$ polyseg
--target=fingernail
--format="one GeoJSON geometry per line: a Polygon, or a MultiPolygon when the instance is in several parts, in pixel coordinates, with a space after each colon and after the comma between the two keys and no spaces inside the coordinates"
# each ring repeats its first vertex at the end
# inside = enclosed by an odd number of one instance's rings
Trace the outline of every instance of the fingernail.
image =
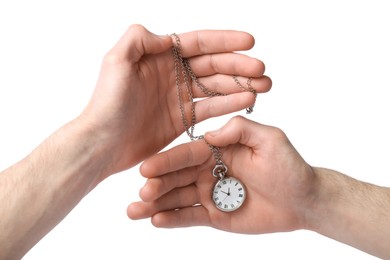
{"type": "Polygon", "coordinates": [[[219,128],[218,130],[214,130],[214,131],[207,132],[207,134],[213,136],[213,137],[218,135],[222,132],[221,131],[219,128]]]}
{"type": "Polygon", "coordinates": [[[164,40],[164,39],[171,38],[171,36],[167,35],[158,35],[160,38],[164,40]]]}

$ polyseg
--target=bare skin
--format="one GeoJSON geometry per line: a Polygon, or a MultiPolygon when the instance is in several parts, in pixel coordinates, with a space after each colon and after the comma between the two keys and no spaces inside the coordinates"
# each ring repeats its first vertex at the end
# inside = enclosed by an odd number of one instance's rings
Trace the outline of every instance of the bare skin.
{"type": "MultiPolygon", "coordinates": [[[[173,42],[169,36],[158,37],[139,25],[132,25],[104,58],[95,90],[87,106],[80,116],[59,129],[24,159],[0,173],[0,259],[19,259],[70,212],[83,197],[108,176],[130,168],[159,151],[183,132],[177,98],[171,49],[173,42]]],[[[198,121],[243,109],[254,102],[254,96],[236,89],[230,75],[237,75],[241,77],[253,77],[252,86],[259,92],[267,92],[271,87],[271,80],[264,75],[264,65],[260,60],[233,52],[251,49],[254,44],[254,39],[249,33],[234,31],[196,31],[179,35],[183,48],[183,56],[189,58],[192,68],[201,81],[212,89],[226,92],[227,96],[203,99],[197,102],[196,111],[198,121]],[[217,105],[226,102],[230,103],[229,107],[217,105]]],[[[204,97],[195,87],[193,91],[196,98],[204,97]]]]}
{"type": "Polygon", "coordinates": [[[128,214],[131,219],[151,218],[152,223],[158,227],[170,228],[203,225],[231,232],[250,234],[256,234],[291,231],[301,229],[311,230],[357,248],[370,254],[386,259],[390,258],[390,248],[387,241],[390,236],[390,189],[361,182],[333,170],[313,167],[306,163],[280,129],[259,124],[241,117],[235,117],[218,131],[208,133],[204,136],[208,143],[222,148],[223,160],[229,167],[229,174],[241,180],[246,186],[248,196],[244,205],[235,212],[227,213],[218,210],[212,200],[211,191],[216,181],[210,172],[216,164],[207,144],[202,140],[181,145],[149,158],[141,165],[141,174],[148,179],[140,194],[142,201],[129,205],[128,214]]]}

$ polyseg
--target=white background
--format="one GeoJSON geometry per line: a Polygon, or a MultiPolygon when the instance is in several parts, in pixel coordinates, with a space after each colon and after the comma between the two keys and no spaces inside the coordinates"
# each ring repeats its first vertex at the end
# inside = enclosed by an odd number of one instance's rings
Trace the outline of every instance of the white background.
{"type": "MultiPolygon", "coordinates": [[[[269,93],[260,95],[251,119],[282,128],[303,157],[312,165],[336,169],[361,180],[390,187],[389,166],[389,92],[390,42],[389,38],[390,12],[387,1],[255,1],[251,0],[229,1],[113,1],[37,1],[0,0],[0,169],[4,169],[24,157],[47,136],[80,113],[86,104],[94,88],[103,55],[110,49],[130,24],[140,23],[156,34],[178,33],[201,29],[232,29],[248,31],[256,37],[256,46],[246,54],[262,59],[267,67],[266,74],[273,78],[273,88],[269,93]]],[[[111,177],[93,191],[50,233],[26,255],[25,259],[237,259],[247,256],[252,259],[374,259],[367,254],[312,232],[306,231],[260,235],[238,235],[203,227],[180,229],[158,229],[153,227],[148,220],[134,221],[128,219],[125,212],[128,204],[139,199],[138,192],[145,180],[138,174],[138,166],[111,177]]],[[[232,115],[197,125],[197,133],[218,128],[232,115]]],[[[181,136],[174,144],[188,141],[187,136],[181,136]]]]}

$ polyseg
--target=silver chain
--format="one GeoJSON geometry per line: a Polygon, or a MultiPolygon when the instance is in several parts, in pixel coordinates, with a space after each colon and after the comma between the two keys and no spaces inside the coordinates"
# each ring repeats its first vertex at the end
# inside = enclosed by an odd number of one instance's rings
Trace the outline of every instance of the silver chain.
{"type": "Polygon", "coordinates": [[[189,77],[191,78],[189,71],[193,71],[188,69],[190,68],[188,61],[182,57],[181,52],[181,45],[180,38],[175,34],[171,34],[175,39],[177,45],[172,47],[172,51],[174,59],[175,81],[177,89],[177,92],[182,121],[186,132],[188,136],[189,136],[191,140],[195,140],[200,139],[200,136],[194,136],[194,130],[196,122],[195,107],[195,102],[193,102],[193,95],[191,85],[189,81],[189,77]],[[184,82],[185,87],[187,91],[188,98],[191,102],[191,125],[189,126],[187,119],[185,115],[185,111],[183,99],[183,93],[181,85],[181,75],[184,82]]]}
{"type": "Polygon", "coordinates": [[[246,83],[246,87],[243,86],[238,79],[237,76],[234,75],[233,78],[236,83],[239,87],[245,91],[249,91],[249,92],[253,93],[253,94],[255,98],[255,102],[250,107],[246,108],[246,112],[247,114],[251,114],[253,112],[255,104],[257,98],[257,94],[256,92],[251,85],[252,78],[248,78],[247,82],[246,83]]]}
{"type": "MultiPolygon", "coordinates": [[[[194,136],[194,132],[196,121],[194,96],[192,91],[192,81],[207,97],[222,96],[226,96],[226,94],[211,90],[201,83],[193,71],[188,60],[181,55],[182,49],[180,38],[177,34],[173,33],[171,36],[175,39],[175,43],[172,48],[174,62],[175,80],[182,122],[186,132],[192,141],[195,140],[204,139],[204,135],[194,136]],[[191,103],[191,123],[189,124],[185,114],[185,110],[183,98],[184,93],[182,88],[181,79],[183,80],[187,96],[191,103]]],[[[223,179],[227,171],[227,167],[222,161],[222,154],[219,147],[210,144],[206,142],[209,146],[212,152],[216,162],[213,172],[213,176],[223,179]]],[[[232,76],[237,86],[246,91],[253,93],[256,101],[257,94],[251,85],[252,78],[247,78],[246,87],[242,85],[236,76],[232,76]]],[[[254,104],[247,108],[245,113],[249,114],[253,112],[254,104]]]]}

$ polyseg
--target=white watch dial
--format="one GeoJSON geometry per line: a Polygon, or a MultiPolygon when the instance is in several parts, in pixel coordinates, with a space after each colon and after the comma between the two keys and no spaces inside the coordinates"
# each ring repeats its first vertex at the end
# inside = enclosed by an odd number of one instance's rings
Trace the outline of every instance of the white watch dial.
{"type": "Polygon", "coordinates": [[[243,203],[246,197],[246,192],[243,184],[237,179],[233,177],[227,177],[217,182],[215,186],[213,191],[212,198],[217,208],[223,211],[230,212],[238,209],[243,203]]]}

